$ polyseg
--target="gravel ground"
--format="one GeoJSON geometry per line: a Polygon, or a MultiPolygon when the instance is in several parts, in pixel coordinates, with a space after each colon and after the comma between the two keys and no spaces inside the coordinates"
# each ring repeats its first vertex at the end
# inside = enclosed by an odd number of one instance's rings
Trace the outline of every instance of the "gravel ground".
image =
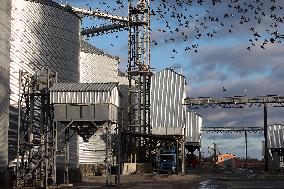
{"type": "Polygon", "coordinates": [[[88,176],[83,178],[83,182],[75,185],[71,188],[79,188],[83,189],[92,188],[115,188],[138,189],[183,189],[220,189],[253,188],[284,188],[284,174],[282,173],[267,174],[261,171],[257,171],[241,169],[236,170],[228,169],[209,169],[202,169],[188,170],[186,174],[170,175],[146,174],[124,175],[121,176],[121,185],[107,186],[106,187],[105,182],[106,176],[88,176]]]}

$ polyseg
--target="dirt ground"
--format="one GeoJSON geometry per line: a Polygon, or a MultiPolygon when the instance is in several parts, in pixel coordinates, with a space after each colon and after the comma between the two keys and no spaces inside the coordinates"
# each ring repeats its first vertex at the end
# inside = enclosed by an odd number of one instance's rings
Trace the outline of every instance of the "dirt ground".
{"type": "Polygon", "coordinates": [[[163,174],[160,175],[156,174],[145,174],[123,175],[121,177],[121,185],[106,186],[105,182],[106,176],[87,176],[83,178],[83,182],[75,185],[71,188],[79,188],[83,189],[92,188],[116,188],[139,189],[177,189],[222,189],[233,188],[231,189],[240,188],[284,188],[284,174],[279,172],[271,174],[264,173],[263,171],[240,169],[236,170],[228,169],[207,169],[203,169],[187,170],[186,174],[171,175],[163,174]]]}

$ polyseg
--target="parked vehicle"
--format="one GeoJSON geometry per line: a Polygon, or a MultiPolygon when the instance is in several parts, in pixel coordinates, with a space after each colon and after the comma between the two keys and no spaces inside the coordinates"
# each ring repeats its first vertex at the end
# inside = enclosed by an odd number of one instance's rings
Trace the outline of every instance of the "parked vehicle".
{"type": "Polygon", "coordinates": [[[170,150],[168,151],[162,151],[159,158],[159,172],[162,173],[175,173],[177,172],[176,153],[174,150],[170,150]]]}

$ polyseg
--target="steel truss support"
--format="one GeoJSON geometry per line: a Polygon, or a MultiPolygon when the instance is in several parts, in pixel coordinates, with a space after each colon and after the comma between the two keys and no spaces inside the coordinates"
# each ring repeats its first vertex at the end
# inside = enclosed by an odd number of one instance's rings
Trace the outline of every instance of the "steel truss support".
{"type": "Polygon", "coordinates": [[[128,44],[129,48],[128,53],[128,68],[129,90],[129,126],[131,127],[131,131],[142,133],[150,133],[150,121],[149,117],[150,113],[150,79],[151,75],[150,66],[150,11],[149,4],[146,0],[142,1],[138,1],[137,6],[133,8],[133,0],[129,0],[129,38],[128,44]]]}
{"type": "Polygon", "coordinates": [[[106,32],[114,32],[118,31],[116,32],[126,29],[128,29],[128,25],[126,24],[120,24],[114,23],[116,24],[107,25],[95,28],[95,27],[90,28],[86,29],[83,29],[81,32],[81,36],[87,36],[87,37],[104,34],[106,32]]]}
{"type": "MultiPolygon", "coordinates": [[[[112,136],[112,126],[113,122],[107,120],[107,126],[102,127],[97,125],[95,121],[89,120],[90,121],[85,120],[81,121],[77,120],[71,121],[67,123],[56,120],[53,124],[54,132],[53,131],[54,143],[54,156],[53,156],[55,164],[53,171],[55,176],[56,176],[56,162],[57,156],[64,157],[64,182],[63,186],[72,186],[69,181],[69,175],[70,153],[70,140],[76,133],[83,138],[87,135],[93,136],[94,132],[94,128],[98,129],[102,129],[106,131],[106,150],[105,148],[106,156],[105,162],[107,173],[106,184],[109,185],[117,184],[117,182],[120,182],[119,177],[120,172],[117,171],[115,180],[112,179],[112,175],[111,168],[116,164],[117,167],[120,166],[120,146],[117,146],[120,142],[120,137],[118,134],[114,139],[112,136]],[[115,143],[116,142],[116,162],[114,162],[114,149],[113,147],[115,143]],[[58,126],[58,122],[65,125],[59,132],[58,126]],[[85,124],[90,126],[84,127],[80,126],[85,124]]],[[[56,177],[55,177],[53,182],[56,182],[56,177]]]]}
{"type": "Polygon", "coordinates": [[[264,130],[264,128],[262,127],[203,127],[202,126],[201,131],[206,132],[215,132],[219,133],[218,132],[222,133],[227,132],[225,133],[232,132],[237,132],[235,133],[242,132],[255,132],[253,133],[259,132],[263,132],[264,130]]]}
{"type": "MultiPolygon", "coordinates": [[[[210,132],[225,133],[229,133],[227,132],[234,133],[239,133],[244,132],[245,136],[245,160],[246,158],[245,164],[247,168],[248,166],[248,159],[247,136],[248,131],[249,133],[254,132],[252,133],[262,132],[266,133],[267,130],[267,125],[266,128],[265,125],[263,129],[263,127],[205,127],[201,128],[201,131],[206,132],[210,132]]],[[[265,138],[267,138],[267,134],[264,134],[265,138]]],[[[264,157],[268,157],[268,154],[267,156],[264,157]]],[[[264,145],[267,146],[267,144],[264,145]]],[[[266,163],[266,160],[265,161],[266,163]]],[[[268,160],[267,161],[268,163],[268,160]]]]}
{"type": "MultiPolygon", "coordinates": [[[[267,135],[267,109],[268,105],[272,105],[274,107],[284,107],[284,96],[276,95],[269,95],[265,96],[253,97],[242,96],[226,97],[217,99],[217,98],[204,97],[192,98],[187,97],[184,101],[184,105],[188,105],[190,109],[196,109],[200,107],[205,108],[214,108],[218,107],[225,108],[240,108],[256,106],[259,107],[263,106],[264,108],[264,126],[261,131],[264,131],[264,144],[265,142],[264,149],[265,153],[264,157],[265,163],[265,171],[268,171],[268,160],[267,135]]],[[[247,131],[243,129],[242,131],[247,131]]]]}
{"type": "Polygon", "coordinates": [[[65,185],[69,185],[69,174],[70,148],[69,143],[70,145],[70,139],[74,136],[75,132],[74,130],[72,134],[71,135],[71,130],[70,126],[72,125],[73,121],[72,121],[65,125],[63,129],[59,130],[61,131],[59,133],[58,123],[59,122],[55,121],[53,123],[53,129],[54,127],[53,134],[53,138],[54,138],[53,142],[54,146],[53,155],[53,159],[54,165],[53,170],[54,176],[53,180],[56,185],[56,172],[57,166],[56,168],[57,160],[57,156],[64,157],[64,179],[63,181],[65,185]],[[62,134],[62,138],[61,136],[62,134]]]}
{"type": "MultiPolygon", "coordinates": [[[[132,0],[129,0],[128,31],[128,68],[129,90],[129,106],[128,110],[129,118],[129,131],[134,132],[147,134],[151,134],[150,127],[150,80],[152,74],[150,68],[150,1],[144,0],[140,0],[136,1],[132,0]]],[[[146,138],[130,137],[136,145],[138,149],[136,153],[138,156],[138,161],[143,162],[145,161],[146,152],[145,151],[146,138]],[[137,154],[138,150],[140,152],[137,154]]]]}
{"type": "Polygon", "coordinates": [[[70,7],[72,10],[73,11],[78,14],[82,16],[83,17],[87,17],[85,16],[92,17],[96,17],[98,18],[110,20],[114,21],[118,21],[122,23],[127,23],[127,17],[120,16],[114,15],[108,14],[110,13],[105,13],[96,11],[89,9],[78,8],[74,7],[70,7]]]}
{"type": "Polygon", "coordinates": [[[49,101],[49,94],[48,89],[50,85],[56,81],[56,75],[48,73],[50,72],[31,75],[20,71],[19,78],[20,83],[19,86],[19,112],[17,156],[16,181],[15,185],[16,188],[29,187],[47,188],[52,185],[53,169],[53,152],[54,148],[53,141],[53,128],[52,124],[53,120],[53,109],[49,101]]]}
{"type": "Polygon", "coordinates": [[[249,107],[256,106],[258,107],[262,105],[269,104],[274,106],[275,107],[284,107],[284,96],[276,95],[268,95],[266,96],[253,97],[239,96],[227,97],[221,98],[201,97],[195,98],[191,98],[187,97],[184,101],[184,105],[188,105],[190,109],[196,109],[200,107],[203,108],[214,108],[218,107],[225,108],[244,108],[245,106],[249,107]]]}

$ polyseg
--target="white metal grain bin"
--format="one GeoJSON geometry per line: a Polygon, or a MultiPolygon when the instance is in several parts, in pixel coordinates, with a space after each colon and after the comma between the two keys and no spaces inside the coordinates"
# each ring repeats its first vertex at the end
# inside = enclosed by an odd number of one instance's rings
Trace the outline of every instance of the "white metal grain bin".
{"type": "MultiPolygon", "coordinates": [[[[17,120],[17,111],[18,89],[19,82],[18,77],[19,68],[20,69],[27,72],[33,73],[45,67],[53,71],[58,73],[58,82],[79,82],[79,63],[80,41],[79,33],[80,29],[80,18],[71,11],[50,0],[38,0],[34,1],[24,0],[12,0],[11,23],[11,32],[10,73],[10,87],[11,91],[10,100],[10,109],[9,142],[9,146],[16,147],[16,142],[17,120]]],[[[78,161],[77,155],[77,145],[76,141],[71,143],[70,151],[73,155],[70,156],[71,164],[75,166],[78,161]]],[[[15,158],[12,154],[9,154],[9,159],[11,160],[15,158]]]]}
{"type": "Polygon", "coordinates": [[[8,161],[8,136],[9,114],[9,73],[10,51],[10,28],[11,0],[1,0],[0,3],[0,147],[1,145],[0,152],[0,172],[5,169],[6,169],[8,161]]]}
{"type": "Polygon", "coordinates": [[[267,127],[267,147],[270,149],[279,149],[284,148],[284,125],[279,124],[275,124],[267,127]]]}
{"type": "MultiPolygon", "coordinates": [[[[87,105],[100,104],[111,104],[115,106],[115,111],[117,111],[117,107],[119,106],[119,95],[117,87],[118,83],[58,83],[50,88],[50,99],[54,106],[62,104],[83,104],[87,105]]],[[[82,138],[78,136],[78,140],[79,162],[81,164],[90,164],[103,163],[105,157],[106,142],[105,137],[105,130],[98,130],[89,140],[89,142],[84,142],[82,138]]],[[[113,133],[116,126],[114,123],[112,126],[113,133]]],[[[113,116],[118,117],[115,112],[113,116]]],[[[108,123],[103,123],[106,125],[108,123]]],[[[62,114],[65,115],[65,113],[62,114]]]]}
{"type": "Polygon", "coordinates": [[[163,135],[170,134],[168,135],[177,134],[182,134],[185,126],[185,108],[183,105],[183,101],[186,95],[186,80],[184,76],[170,69],[166,69],[159,72],[152,76],[151,81],[150,97],[151,99],[151,106],[150,110],[152,131],[153,134],[159,134],[163,135]]]}
{"type": "Polygon", "coordinates": [[[201,139],[201,133],[202,121],[202,117],[197,114],[195,113],[197,112],[187,112],[186,115],[186,121],[185,142],[188,143],[195,143],[200,145],[201,139]]]}
{"type": "Polygon", "coordinates": [[[118,80],[118,64],[119,62],[118,57],[115,57],[108,54],[84,41],[81,42],[80,63],[80,82],[83,83],[98,83],[113,82],[117,82],[118,80]]]}

